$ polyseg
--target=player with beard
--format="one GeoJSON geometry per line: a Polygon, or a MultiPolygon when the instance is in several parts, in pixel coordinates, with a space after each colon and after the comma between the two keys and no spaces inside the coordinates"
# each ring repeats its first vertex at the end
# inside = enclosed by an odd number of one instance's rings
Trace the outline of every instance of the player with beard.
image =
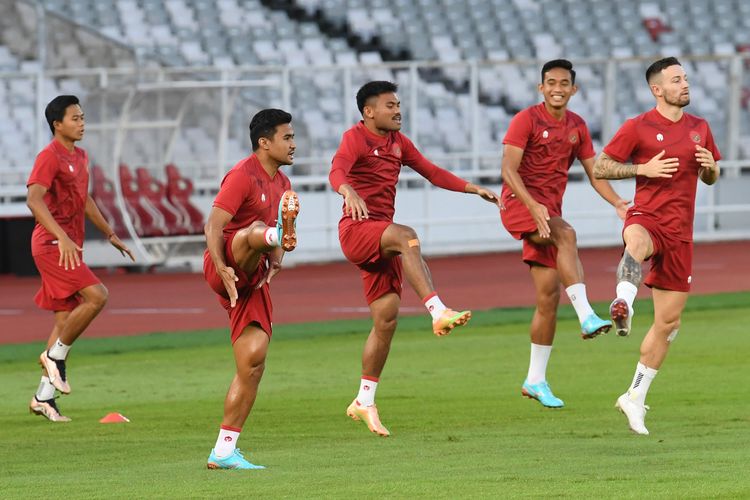
{"type": "Polygon", "coordinates": [[[616,298],[609,308],[619,336],[629,335],[633,314],[633,302],[642,281],[653,290],[654,321],[640,346],[640,358],[631,384],[626,393],[617,398],[616,407],[627,416],[631,430],[639,434],[648,435],[645,421],[647,392],[678,332],[681,314],[686,303],[692,279],[693,226],[697,180],[712,186],[718,179],[720,153],[715,143],[708,123],[703,119],[684,112],[683,108],[690,103],[687,75],[677,58],[669,57],[654,62],[646,71],[646,79],[656,102],[655,108],[625,122],[605,148],[595,164],[595,176],[608,179],[637,178],[634,204],[628,211],[623,234],[625,249],[617,270],[616,298]],[[651,269],[644,281],[640,264],[645,260],[651,260],[651,269]]]}
{"type": "Polygon", "coordinates": [[[355,99],[363,119],[345,133],[333,159],[329,179],[332,186],[344,199],[343,214],[339,224],[339,237],[344,256],[359,268],[373,323],[362,357],[362,371],[359,394],[347,409],[347,415],[356,420],[363,420],[371,431],[381,436],[387,436],[391,433],[381,424],[375,402],[375,394],[396,328],[402,288],[402,272],[431,315],[434,335],[446,336],[456,327],[466,324],[471,316],[471,311],[456,311],[445,306],[435,291],[428,268],[422,257],[418,236],[413,228],[393,222],[396,186],[402,165],[408,165],[434,185],[452,191],[475,194],[492,203],[499,204],[499,197],[492,191],[465,181],[425,159],[410,140],[401,131],[401,116],[397,85],[386,81],[372,81],[360,88],[355,99]]]}
{"type": "Polygon", "coordinates": [[[283,165],[292,165],[295,149],[294,132],[289,113],[276,109],[263,109],[251,119],[250,132],[253,154],[237,163],[224,177],[205,226],[207,246],[204,256],[204,277],[228,313],[231,326],[231,338],[236,366],[236,373],[225,398],[223,418],[216,444],[208,459],[208,469],[261,469],[265,467],[250,463],[235,446],[241,430],[253,406],[264,369],[266,356],[272,332],[272,305],[269,287],[271,280],[280,270],[284,252],[294,250],[297,242],[295,224],[299,209],[299,200],[288,179],[280,170],[283,165]]]}

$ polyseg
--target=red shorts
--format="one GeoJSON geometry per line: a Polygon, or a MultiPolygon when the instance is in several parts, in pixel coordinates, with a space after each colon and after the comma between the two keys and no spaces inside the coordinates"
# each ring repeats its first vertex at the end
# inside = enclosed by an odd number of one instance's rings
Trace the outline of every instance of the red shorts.
{"type": "Polygon", "coordinates": [[[649,217],[637,215],[628,217],[625,222],[624,227],[634,224],[638,224],[644,227],[648,232],[654,247],[654,252],[650,258],[651,264],[650,270],[644,281],[647,286],[660,289],[683,292],[690,292],[692,278],[691,273],[692,267],[693,243],[677,240],[662,231],[659,222],[649,217]]]}
{"type": "Polygon", "coordinates": [[[360,270],[364,291],[368,305],[377,299],[388,293],[396,293],[400,298],[402,289],[402,269],[400,257],[382,257],[380,250],[380,240],[385,229],[393,223],[389,221],[377,221],[373,220],[355,221],[348,219],[343,219],[339,224],[339,237],[342,250],[347,259],[357,266],[360,270]]]}
{"type": "MultiPolygon", "coordinates": [[[[522,260],[529,265],[534,265],[534,264],[556,269],[557,248],[553,245],[539,245],[527,240],[527,236],[531,235],[537,231],[537,226],[529,211],[522,202],[513,196],[506,196],[503,201],[506,209],[501,211],[501,219],[503,224],[506,229],[515,239],[522,240],[522,260]]],[[[550,210],[550,216],[559,216],[559,214],[554,214],[550,210]]]]}
{"type": "Polygon", "coordinates": [[[210,257],[207,249],[204,254],[204,277],[211,288],[218,296],[220,304],[227,310],[230,319],[231,337],[232,344],[240,337],[245,327],[254,323],[260,326],[270,338],[272,334],[272,314],[273,308],[268,284],[264,284],[260,289],[256,290],[255,287],[264,276],[267,264],[266,259],[261,259],[259,266],[253,274],[249,276],[236,264],[231,249],[233,238],[238,233],[234,233],[225,240],[225,258],[228,265],[233,268],[238,279],[235,283],[238,294],[236,305],[232,308],[227,291],[210,257]]]}
{"type": "MultiPolygon", "coordinates": [[[[76,292],[93,285],[102,284],[86,264],[82,263],[74,269],[66,269],[58,264],[59,252],[48,252],[32,256],[42,279],[42,286],[33,299],[39,308],[52,311],[72,311],[82,301],[76,292]]],[[[82,259],[80,252],[78,256],[82,259]]]]}

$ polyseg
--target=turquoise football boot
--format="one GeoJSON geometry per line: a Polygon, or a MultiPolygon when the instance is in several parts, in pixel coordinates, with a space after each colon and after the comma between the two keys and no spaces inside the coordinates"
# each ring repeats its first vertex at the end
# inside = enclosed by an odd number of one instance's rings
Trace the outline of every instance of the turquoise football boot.
{"type": "Polygon", "coordinates": [[[233,453],[227,457],[221,458],[216,457],[214,448],[212,450],[208,459],[207,468],[210,469],[265,469],[264,466],[253,464],[246,460],[239,449],[235,449],[233,453]]]}
{"type": "Polygon", "coordinates": [[[564,407],[564,402],[553,394],[547,382],[543,381],[536,384],[529,384],[528,381],[524,381],[522,388],[522,395],[525,397],[538,400],[543,406],[550,408],[560,408],[564,407]]]}
{"type": "Polygon", "coordinates": [[[581,335],[583,339],[591,339],[601,334],[605,334],[611,329],[612,325],[611,321],[600,319],[595,313],[591,313],[581,324],[581,335]]]}

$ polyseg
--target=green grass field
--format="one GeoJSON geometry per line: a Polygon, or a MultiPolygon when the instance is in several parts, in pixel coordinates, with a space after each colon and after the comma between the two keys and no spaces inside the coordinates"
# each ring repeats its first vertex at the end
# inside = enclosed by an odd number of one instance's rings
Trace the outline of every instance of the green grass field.
{"type": "Polygon", "coordinates": [[[650,389],[647,422],[651,436],[631,435],[624,417],[612,408],[616,397],[628,388],[638,356],[639,343],[650,320],[650,302],[638,302],[632,337],[623,339],[612,335],[582,342],[570,306],[563,307],[548,379],[567,407],[551,411],[519,395],[528,364],[528,309],[496,310],[476,314],[469,326],[441,340],[431,334],[427,317],[402,319],[377,396],[381,417],[393,437],[380,439],[344,415],[358,387],[361,350],[369,324],[363,320],[277,327],[259,396],[239,443],[252,461],[269,466],[266,471],[208,471],[204,465],[220,424],[223,398],[234,369],[226,332],[216,331],[102,339],[81,339],[74,348],[69,370],[74,392],[58,401],[73,423],[56,425],[27,413],[27,405],[38,384],[40,344],[0,346],[0,498],[58,497],[77,498],[277,498],[434,498],[564,497],[750,497],[750,424],[747,358],[750,347],[750,293],[691,298],[670,357],[650,389]],[[98,424],[99,417],[116,410],[132,420],[127,424],[98,424]]]}

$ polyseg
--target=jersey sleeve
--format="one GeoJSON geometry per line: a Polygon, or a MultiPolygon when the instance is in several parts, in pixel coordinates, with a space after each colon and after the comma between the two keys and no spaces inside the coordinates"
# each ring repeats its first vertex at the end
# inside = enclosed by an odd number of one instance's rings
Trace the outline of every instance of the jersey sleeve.
{"type": "Polygon", "coordinates": [[[705,148],[711,151],[715,161],[719,161],[721,158],[721,154],[718,147],[715,142],[709,125],[706,122],[706,143],[705,148]]]}
{"type": "Polygon", "coordinates": [[[341,185],[347,183],[347,175],[360,156],[359,145],[354,130],[351,129],[343,134],[341,143],[332,160],[332,166],[329,175],[329,183],[337,193],[341,185]]]}
{"type": "Polygon", "coordinates": [[[616,161],[621,162],[625,162],[631,158],[637,146],[638,138],[635,121],[633,119],[629,119],[622,125],[615,135],[604,148],[603,152],[616,161]]]}
{"type": "Polygon", "coordinates": [[[231,170],[223,179],[219,192],[214,201],[213,206],[224,210],[234,216],[237,212],[244,201],[250,197],[253,183],[245,174],[237,170],[231,170]]]}
{"type": "Polygon", "coordinates": [[[402,163],[410,167],[425,178],[432,184],[438,187],[452,191],[460,192],[464,192],[468,181],[464,180],[450,172],[437,166],[425,158],[407,137],[401,134],[402,163]]]}
{"type": "Polygon", "coordinates": [[[515,115],[511,121],[504,137],[502,143],[520,148],[525,150],[532,132],[532,122],[530,114],[527,109],[515,115]]]}
{"type": "Polygon", "coordinates": [[[58,163],[54,153],[47,149],[39,154],[36,159],[27,183],[27,187],[33,184],[38,184],[48,189],[52,186],[53,182],[59,171],[58,163]]]}
{"type": "Polygon", "coordinates": [[[582,161],[592,158],[596,155],[592,140],[590,134],[589,130],[585,122],[582,122],[579,128],[581,137],[581,143],[579,148],[577,158],[582,161]]]}

